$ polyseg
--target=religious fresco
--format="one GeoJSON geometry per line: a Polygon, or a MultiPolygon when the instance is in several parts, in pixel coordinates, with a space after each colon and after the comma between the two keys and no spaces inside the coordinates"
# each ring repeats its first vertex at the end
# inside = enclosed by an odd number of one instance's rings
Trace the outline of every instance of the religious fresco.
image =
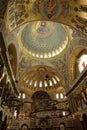
{"type": "Polygon", "coordinates": [[[83,111],[81,110],[86,109],[87,103],[87,87],[85,82],[83,83],[82,83],[79,85],[77,90],[75,90],[74,94],[70,95],[73,96],[70,98],[70,102],[71,106],[73,106],[75,107],[71,107],[73,108],[71,110],[75,112],[75,110],[79,111],[83,111]],[[72,97],[73,99],[73,100],[71,103],[72,97]]]}
{"type": "Polygon", "coordinates": [[[63,55],[58,58],[58,60],[56,59],[51,61],[51,62],[55,67],[57,71],[61,74],[63,78],[66,82],[66,86],[69,87],[67,86],[68,84],[68,80],[69,80],[67,76],[68,74],[68,67],[67,69],[68,61],[67,63],[68,59],[67,53],[64,53],[63,55]]]}
{"type": "Polygon", "coordinates": [[[24,72],[31,67],[31,63],[29,59],[26,57],[22,56],[20,61],[19,64],[19,69],[18,67],[19,73],[19,78],[24,74],[22,73],[26,73],[24,72]]]}
{"type": "Polygon", "coordinates": [[[40,9],[41,9],[41,12],[45,18],[50,19],[48,20],[53,19],[59,17],[61,15],[63,15],[65,17],[70,15],[70,4],[69,6],[68,2],[66,2],[59,0],[52,0],[54,1],[49,0],[47,1],[42,2],[40,9]]]}
{"type": "MultiPolygon", "coordinates": [[[[31,67],[41,64],[39,65],[44,65],[48,64],[47,65],[49,64],[50,67],[50,65],[55,66],[53,67],[57,70],[56,71],[60,73],[60,74],[66,82],[66,86],[70,85],[69,84],[69,80],[72,80],[70,79],[69,79],[67,75],[69,75],[70,71],[69,73],[69,69],[67,69],[67,66],[69,66],[69,59],[70,57],[73,53],[75,49],[79,47],[79,44],[82,48],[82,46],[86,46],[87,44],[86,36],[83,36],[79,31],[75,30],[72,28],[71,27],[72,31],[72,39],[70,43],[70,47],[69,45],[66,50],[61,54],[63,55],[59,55],[59,56],[52,59],[51,57],[49,61],[49,62],[46,63],[46,60],[42,59],[42,61],[40,58],[38,59],[32,57],[28,57],[30,58],[28,59],[27,55],[24,60],[25,61],[24,63],[22,62],[23,60],[21,60],[19,67],[21,67],[20,76],[24,73],[24,75],[27,71],[27,69],[33,68],[31,67]],[[27,63],[29,64],[26,64],[27,63]]],[[[43,29],[40,30],[39,25],[36,29],[37,33],[40,33],[41,36],[43,33],[48,33],[48,29],[45,31],[47,32],[43,31],[43,29]],[[39,32],[38,30],[39,28],[39,32]]],[[[72,77],[71,75],[70,77],[72,77]]]]}
{"type": "Polygon", "coordinates": [[[56,87],[61,86],[61,82],[60,84],[61,80],[62,82],[63,87],[65,85],[65,81],[63,80],[62,75],[61,76],[58,72],[57,73],[55,69],[49,66],[43,65],[45,66],[36,65],[38,66],[33,66],[29,69],[28,67],[24,74],[23,75],[21,71],[21,76],[19,82],[20,86],[24,86],[29,89],[36,90],[40,89],[47,90],[47,89],[51,90],[53,88],[58,88],[56,87]]]}
{"type": "Polygon", "coordinates": [[[52,19],[58,17],[62,11],[62,7],[60,3],[60,0],[48,0],[46,1],[42,1],[40,8],[40,10],[44,17],[49,18],[47,19],[52,19]]]}
{"type": "Polygon", "coordinates": [[[30,19],[34,20],[34,18],[36,19],[34,16],[37,16],[37,19],[39,18],[39,19],[43,19],[44,16],[47,19],[53,19],[57,17],[62,13],[65,13],[62,15],[67,16],[69,15],[69,4],[66,2],[60,2],[60,0],[56,0],[50,1],[51,0],[45,1],[41,0],[40,2],[39,0],[33,1],[25,0],[24,2],[19,0],[20,1],[16,1],[16,0],[14,2],[10,0],[8,6],[9,8],[7,12],[7,17],[9,17],[9,21],[7,21],[11,23],[11,24],[10,28],[14,29],[16,26],[20,24],[25,22],[25,20],[32,18],[30,19]],[[28,12],[30,12],[30,16],[29,14],[28,12]],[[32,15],[33,17],[31,17],[31,13],[32,15]],[[29,9],[30,7],[30,11],[29,9]]]}
{"type": "Polygon", "coordinates": [[[46,58],[44,59],[54,57],[60,54],[61,54],[62,51],[64,51],[70,41],[71,37],[71,33],[69,36],[69,33],[70,31],[68,27],[61,24],[57,23],[54,24],[53,22],[43,21],[40,21],[36,22],[31,22],[26,25],[22,27],[21,28],[18,34],[18,40],[20,47],[25,54],[29,56],[32,56],[38,58],[43,58],[41,59],[46,58]]]}
{"type": "MultiPolygon", "coordinates": [[[[11,21],[11,26],[12,28],[16,27],[16,24],[23,22],[24,19],[20,18],[23,16],[24,17],[28,17],[28,16],[27,12],[25,15],[26,9],[25,8],[26,6],[29,2],[29,0],[21,0],[23,1],[19,0],[15,0],[15,1],[10,0],[8,6],[9,10],[8,11],[10,17],[9,18],[10,23],[11,21]],[[15,7],[16,5],[16,9],[15,7]]],[[[8,15],[7,18],[8,20],[8,15]]]]}
{"type": "MultiPolygon", "coordinates": [[[[86,28],[87,23],[85,18],[82,17],[78,14],[81,12],[86,12],[86,5],[77,5],[75,4],[77,3],[72,0],[70,1],[66,0],[52,0],[54,1],[48,0],[47,1],[41,0],[9,0],[8,9],[7,8],[6,19],[6,26],[7,31],[6,35],[7,35],[6,39],[7,43],[12,40],[14,36],[9,30],[15,32],[17,28],[17,35],[23,26],[20,26],[21,25],[25,23],[26,23],[24,26],[28,27],[27,25],[31,18],[31,21],[35,20],[44,20],[39,22],[31,26],[34,29],[31,31],[29,30],[30,26],[28,29],[31,37],[33,34],[33,37],[35,38],[39,37],[37,38],[41,41],[44,37],[46,39],[51,36],[55,31],[55,27],[56,29],[54,22],[56,21],[61,23],[64,22],[64,24],[69,24],[73,26],[69,28],[73,31],[71,38],[70,46],[67,46],[61,55],[56,56],[52,59],[50,54],[49,56],[49,61],[47,61],[48,59],[44,58],[46,59],[44,60],[43,56],[36,58],[34,53],[27,55],[24,53],[23,52],[23,57],[20,58],[19,69],[18,67],[19,73],[19,77],[21,77],[21,75],[26,73],[28,69],[32,68],[32,66],[41,65],[48,65],[56,69],[65,80],[67,85],[69,80],[67,75],[69,75],[69,71],[67,68],[69,60],[70,57],[74,50],[75,49],[80,45],[80,47],[86,46],[87,42],[86,39],[86,35],[82,39],[83,35],[80,33],[83,32],[86,34],[86,28]],[[45,20],[49,21],[53,21],[53,24],[49,25],[45,20]],[[51,6],[53,8],[48,8],[51,6]],[[52,31],[53,29],[53,33],[52,31]]],[[[44,51],[43,46],[46,50],[48,48],[46,47],[53,49],[54,46],[55,46],[56,42],[55,43],[53,47],[51,47],[51,43],[48,42],[44,45],[39,42],[38,45],[38,47],[44,51]]],[[[31,47],[32,48],[36,51],[35,46],[36,39],[35,40],[34,38],[34,43],[31,39],[32,46],[31,47]]],[[[16,38],[15,36],[15,39],[17,39],[15,43],[17,44],[21,40],[18,40],[19,36],[16,38]]],[[[27,40],[22,38],[22,42],[27,40]]],[[[20,56],[22,50],[20,48],[20,56]]],[[[30,43],[29,44],[28,48],[29,47],[30,47],[30,43]]],[[[31,25],[32,22],[30,22],[30,25],[31,25]]],[[[22,35],[23,37],[23,33],[22,31],[22,35]]],[[[26,34],[25,32],[24,36],[26,34]]],[[[27,46],[27,45],[28,44],[24,45],[27,46]]],[[[56,51],[55,51],[56,53],[58,52],[56,51]]]]}
{"type": "MultiPolygon", "coordinates": [[[[15,1],[10,0],[8,4],[7,14],[5,20],[6,18],[6,24],[7,28],[11,31],[15,29],[21,25],[30,21],[44,20],[48,20],[56,22],[59,22],[64,24],[69,25],[82,32],[85,34],[87,33],[86,24],[85,19],[81,17],[79,21],[78,22],[78,18],[76,17],[78,14],[78,12],[86,12],[86,9],[87,7],[83,5],[79,5],[79,4],[75,6],[76,2],[72,0],[70,1],[66,0],[46,0],[48,1],[42,0],[22,0],[24,1],[18,0],[13,0],[15,1]]],[[[79,16],[80,18],[80,15],[79,16]]]]}

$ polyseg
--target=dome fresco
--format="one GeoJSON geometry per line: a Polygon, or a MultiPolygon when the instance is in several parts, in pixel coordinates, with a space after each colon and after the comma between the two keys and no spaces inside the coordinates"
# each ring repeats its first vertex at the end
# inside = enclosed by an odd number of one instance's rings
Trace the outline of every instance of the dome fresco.
{"type": "Polygon", "coordinates": [[[61,86],[65,86],[65,83],[63,79],[60,74],[56,72],[56,70],[51,67],[47,66],[36,66],[32,67],[29,71],[28,69],[27,71],[23,76],[20,81],[20,83],[21,85],[26,87],[30,89],[30,88],[35,89],[42,89],[47,90],[48,88],[51,89],[59,88],[61,86]]]}
{"type": "Polygon", "coordinates": [[[65,26],[61,24],[52,22],[44,21],[39,21],[37,22],[31,22],[23,26],[22,30],[18,33],[20,33],[19,39],[21,39],[21,44],[22,48],[26,54],[31,55],[38,58],[50,58],[55,56],[59,54],[64,50],[67,45],[69,41],[68,32],[68,27],[65,26]]]}

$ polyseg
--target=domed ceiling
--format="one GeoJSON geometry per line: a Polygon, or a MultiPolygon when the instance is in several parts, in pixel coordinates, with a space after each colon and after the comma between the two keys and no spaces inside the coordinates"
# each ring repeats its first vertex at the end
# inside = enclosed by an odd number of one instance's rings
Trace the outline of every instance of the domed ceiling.
{"type": "Polygon", "coordinates": [[[20,32],[19,33],[18,37],[20,45],[20,46],[22,50],[25,54],[33,56],[39,58],[50,58],[55,56],[59,54],[65,49],[68,44],[70,40],[70,38],[69,31],[70,31],[68,27],[61,24],[52,22],[44,21],[39,21],[35,22],[31,22],[27,24],[22,27],[20,32]]]}
{"type": "Polygon", "coordinates": [[[60,87],[64,87],[65,86],[65,82],[60,74],[56,72],[56,70],[51,67],[47,66],[42,66],[38,65],[40,66],[35,66],[33,67],[24,74],[20,81],[20,86],[24,87],[23,86],[26,88],[27,86],[27,88],[31,88],[32,90],[36,90],[40,89],[41,91],[41,89],[48,90],[55,89],[60,87]]]}
{"type": "Polygon", "coordinates": [[[18,43],[20,48],[21,56],[19,67],[19,86],[20,84],[21,88],[25,88],[35,90],[41,89],[49,90],[56,89],[62,86],[62,87],[66,87],[66,82],[64,81],[66,77],[67,68],[65,67],[67,63],[66,60],[66,56],[65,54],[69,46],[72,39],[72,33],[73,31],[68,26],[58,23],[50,21],[33,21],[28,23],[27,23],[18,28],[17,33],[18,43]],[[43,71],[43,73],[41,76],[39,70],[43,71]],[[48,78],[45,77],[48,76],[48,78]],[[50,76],[50,80],[49,78],[50,76]]]}
{"type": "MultiPolygon", "coordinates": [[[[18,73],[19,73],[18,77],[19,83],[18,85],[21,86],[22,79],[24,82],[24,86],[28,87],[31,83],[30,79],[28,82],[28,77],[25,81],[24,79],[29,75],[29,79],[34,76],[35,80],[33,80],[38,82],[37,88],[43,88],[40,86],[45,86],[46,84],[38,77],[40,77],[38,73],[37,72],[37,77],[36,75],[37,69],[35,71],[34,67],[39,66],[47,66],[51,67],[50,71],[53,70],[58,74],[57,76],[60,80],[61,81],[65,81],[65,84],[62,85],[68,87],[70,78],[69,73],[68,67],[69,68],[69,57],[74,50],[78,45],[81,45],[81,42],[75,42],[75,40],[77,40],[78,35],[82,37],[82,34],[80,35],[80,32],[87,35],[87,21],[86,23],[87,17],[82,17],[82,13],[87,13],[87,8],[83,1],[84,0],[49,0],[9,0],[5,19],[5,24],[6,28],[4,29],[3,29],[5,34],[4,35],[7,44],[14,43],[17,49],[18,61],[18,73]],[[31,69],[32,70],[33,70],[34,75],[33,76],[29,74],[31,69]],[[69,27],[65,26],[69,24],[69,27]],[[18,43],[20,45],[20,49],[18,45],[18,43]]],[[[49,88],[54,88],[51,85],[55,85],[55,81],[52,80],[52,82],[50,82],[50,86],[49,88]]],[[[29,86],[32,86],[29,88],[36,86],[36,83],[33,84],[29,86]]],[[[60,86],[58,83],[56,87],[60,86]]],[[[44,77],[43,75],[43,79],[44,81],[44,77]]]]}

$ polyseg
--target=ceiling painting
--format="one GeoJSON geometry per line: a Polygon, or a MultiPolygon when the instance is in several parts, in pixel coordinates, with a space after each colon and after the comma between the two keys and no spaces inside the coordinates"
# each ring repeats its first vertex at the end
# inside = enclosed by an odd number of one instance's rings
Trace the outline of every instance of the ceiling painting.
{"type": "Polygon", "coordinates": [[[22,27],[21,28],[18,34],[18,38],[20,45],[21,50],[27,55],[29,55],[37,58],[44,59],[51,58],[56,56],[60,54],[62,53],[60,52],[63,52],[69,43],[71,39],[71,34],[68,33],[71,31],[68,27],[61,24],[52,22],[44,21],[39,21],[37,22],[31,22],[22,27]]]}
{"type": "MultiPolygon", "coordinates": [[[[81,47],[85,47],[87,43],[86,37],[84,36],[83,38],[83,36],[79,31],[73,30],[71,34],[72,37],[70,43],[64,51],[65,52],[61,52],[61,55],[56,56],[53,58],[46,58],[48,59],[44,58],[46,59],[42,58],[35,58],[32,56],[25,55],[25,52],[24,54],[22,49],[23,56],[20,61],[19,69],[20,71],[20,78],[24,78],[23,77],[27,72],[28,69],[29,71],[32,67],[40,65],[42,66],[46,66],[47,65],[55,69],[56,71],[57,72],[62,76],[65,81],[66,86],[68,87],[69,83],[69,80],[71,80],[67,75],[74,75],[74,71],[73,74],[69,74],[72,73],[67,66],[69,66],[69,60],[71,55],[72,55],[75,49],[79,47],[80,44],[81,47]]],[[[41,32],[40,36],[41,35],[44,33],[48,33],[49,36],[49,33],[47,32],[41,32]]],[[[35,35],[40,38],[43,39],[42,35],[41,37],[40,37],[37,35],[39,34],[35,35]]],[[[38,25],[34,33],[36,32],[39,33],[37,31],[38,25]]],[[[73,61],[72,59],[72,62],[70,64],[74,64],[72,63],[73,61]]],[[[73,68],[71,67],[70,67],[71,69],[73,68]]],[[[23,85],[26,86],[26,84],[23,85]]],[[[48,31],[47,29],[46,31],[48,31]]],[[[48,43],[47,45],[49,45],[48,43]]],[[[73,76],[69,76],[71,77],[73,76]]],[[[52,33],[51,34],[52,36],[52,33]]]]}
{"type": "Polygon", "coordinates": [[[15,1],[9,0],[6,18],[6,22],[7,28],[11,31],[23,24],[27,23],[31,21],[36,21],[41,20],[52,21],[62,23],[66,25],[69,25],[82,32],[85,34],[87,33],[86,22],[85,22],[87,19],[86,20],[84,15],[84,17],[81,17],[81,13],[83,12],[87,12],[87,7],[84,5],[76,4],[76,2],[72,0],[68,1],[68,0],[50,0],[44,1],[46,0],[22,0],[24,1],[18,0],[13,0],[15,1]],[[79,11],[79,15],[78,13],[79,11]]]}
{"type": "Polygon", "coordinates": [[[65,83],[61,75],[57,73],[55,69],[48,66],[36,66],[32,67],[29,71],[28,69],[27,71],[23,76],[19,82],[20,85],[23,86],[28,87],[30,90],[31,88],[36,90],[45,89],[43,90],[49,89],[49,90],[53,88],[54,89],[55,89],[61,86],[64,87],[65,87],[65,83]]]}
{"type": "MultiPolygon", "coordinates": [[[[42,80],[38,80],[39,78],[40,79],[40,75],[38,72],[38,76],[36,81],[35,79],[33,83],[31,82],[33,81],[27,80],[31,78],[26,76],[29,74],[28,72],[33,69],[34,73],[35,74],[30,76],[36,78],[36,66],[38,66],[42,69],[40,73],[44,72],[45,75],[44,68],[47,66],[51,68],[51,73],[54,69],[56,71],[57,75],[60,79],[64,81],[63,86],[68,87],[69,85],[69,80],[71,81],[70,83],[75,80],[74,75],[75,72],[73,71],[74,67],[72,64],[73,64],[74,58],[70,61],[71,56],[75,50],[79,47],[83,48],[87,46],[86,33],[87,35],[87,3],[82,0],[29,0],[9,0],[5,19],[6,27],[6,31],[4,26],[4,29],[3,27],[4,37],[6,40],[7,45],[9,45],[13,40],[17,50],[19,63],[18,68],[18,74],[19,86],[23,84],[26,89],[27,90],[36,86],[40,89],[47,84],[44,81],[44,85],[42,80]],[[69,27],[65,25],[70,25],[69,27]],[[68,66],[70,66],[70,70],[68,66]],[[25,80],[24,80],[26,77],[27,79],[25,80]],[[85,34],[84,36],[82,35],[85,34]]],[[[55,84],[55,80],[51,80],[49,83],[53,89],[52,84],[55,84]]],[[[4,22],[3,16],[1,16],[1,28],[2,26],[2,22],[4,22]]],[[[1,4],[0,8],[3,7],[5,5],[1,4]]],[[[3,3],[4,0],[1,0],[0,2],[3,3]]],[[[44,77],[43,75],[43,79],[45,79],[44,77]]],[[[4,14],[4,10],[3,13],[1,14],[4,14]]],[[[60,84],[57,85],[60,86],[60,84]]],[[[48,68],[47,71],[48,73],[48,68]]],[[[54,89],[56,88],[55,86],[54,89]]]]}

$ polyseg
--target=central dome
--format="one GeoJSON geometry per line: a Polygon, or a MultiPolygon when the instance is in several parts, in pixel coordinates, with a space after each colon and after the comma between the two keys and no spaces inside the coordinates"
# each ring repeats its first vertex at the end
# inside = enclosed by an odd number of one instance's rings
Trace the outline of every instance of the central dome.
{"type": "Polygon", "coordinates": [[[47,21],[40,21],[36,22],[31,22],[23,26],[20,32],[19,40],[20,38],[21,40],[22,45],[21,43],[22,48],[26,54],[31,55],[38,58],[50,58],[55,56],[61,53],[65,48],[69,40],[68,37],[67,31],[67,27],[64,26],[58,23],[51,22],[47,21]]]}

